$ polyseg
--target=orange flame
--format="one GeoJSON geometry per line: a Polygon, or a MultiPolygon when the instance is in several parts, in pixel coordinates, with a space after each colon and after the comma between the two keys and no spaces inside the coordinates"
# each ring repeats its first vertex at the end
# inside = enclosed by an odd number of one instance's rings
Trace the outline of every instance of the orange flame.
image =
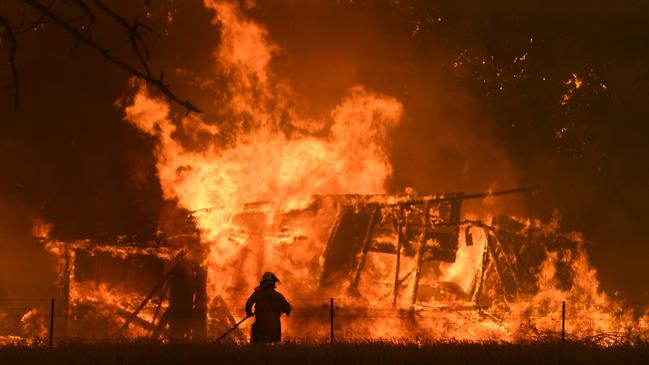
{"type": "MultiPolygon", "coordinates": [[[[214,143],[199,152],[185,145],[173,136],[178,127],[170,118],[168,103],[151,95],[143,85],[139,85],[133,103],[125,109],[127,120],[144,132],[157,138],[158,171],[165,197],[177,199],[181,206],[195,213],[208,252],[209,284],[210,295],[221,295],[234,300],[251,290],[259,274],[266,269],[277,270],[292,279],[284,290],[296,296],[314,292],[320,262],[314,264],[313,260],[323,249],[322,228],[308,222],[288,229],[293,242],[272,239],[265,232],[281,231],[281,213],[306,207],[314,194],[376,194],[384,192],[384,183],[393,170],[385,150],[389,130],[398,124],[402,114],[402,105],[396,99],[369,91],[362,86],[354,86],[345,98],[331,111],[329,120],[312,120],[304,117],[290,102],[292,92],[287,82],[276,77],[269,68],[271,59],[279,50],[263,26],[247,18],[234,1],[205,1],[205,6],[216,11],[215,22],[221,26],[221,44],[214,54],[217,70],[229,77],[228,90],[231,96],[227,104],[232,119],[246,121],[252,128],[242,128],[233,144],[222,147],[217,130],[197,117],[182,119],[181,127],[208,132],[214,137],[214,143]],[[266,202],[266,206],[245,222],[237,221],[237,217],[249,202],[266,202]],[[286,133],[281,125],[304,125],[306,119],[316,126],[329,126],[312,134],[303,130],[286,133]]],[[[577,274],[570,289],[559,289],[555,277],[558,257],[556,253],[547,252],[537,279],[538,294],[522,302],[509,303],[509,314],[493,307],[489,312],[447,313],[440,317],[420,313],[416,325],[406,325],[403,318],[383,319],[375,323],[347,322],[378,337],[418,333],[415,328],[426,328],[436,336],[476,340],[496,338],[514,340],[533,329],[537,334],[557,330],[557,310],[563,300],[575,303],[569,309],[575,317],[569,329],[575,336],[620,330],[621,318],[631,320],[631,315],[600,291],[595,271],[588,262],[580,243],[576,256],[568,258],[577,274]]],[[[486,233],[476,230],[476,243],[469,248],[461,241],[456,263],[440,264],[439,282],[455,283],[460,291],[468,291],[478,272],[487,240],[486,233]]],[[[390,282],[394,258],[374,254],[367,261],[368,274],[360,280],[366,298],[380,301],[389,296],[390,288],[373,287],[373,282],[390,282]]],[[[332,225],[334,213],[317,216],[321,226],[332,225]]],[[[404,258],[403,268],[413,267],[413,260],[404,258]]],[[[405,288],[412,284],[412,278],[404,281],[405,288]]],[[[582,83],[574,77],[575,89],[582,83]]],[[[571,237],[574,242],[581,242],[579,237],[571,237]]],[[[364,305],[351,299],[352,305],[364,305]]]]}
{"type": "MultiPolygon", "coordinates": [[[[400,295],[392,307],[395,256],[376,253],[368,256],[360,283],[362,297],[346,296],[346,292],[321,289],[318,284],[327,236],[337,216],[336,204],[326,199],[317,200],[317,209],[311,209],[315,195],[342,194],[382,194],[393,169],[386,151],[390,130],[399,124],[404,110],[400,101],[370,90],[360,85],[352,87],[326,118],[311,118],[293,104],[294,93],[287,82],[273,73],[269,65],[279,50],[264,26],[248,18],[235,1],[204,0],[205,6],[216,13],[214,21],[220,25],[221,43],[214,53],[215,69],[228,78],[228,97],[217,115],[227,115],[220,121],[206,121],[195,115],[176,119],[166,101],[151,94],[145,85],[134,82],[135,96],[125,108],[126,120],[142,132],[156,139],[156,168],[165,199],[176,200],[181,207],[191,211],[198,225],[208,278],[209,316],[215,315],[217,296],[237,311],[263,271],[275,271],[283,282],[280,288],[297,307],[287,327],[288,336],[325,335],[326,329],[310,322],[309,318],[326,316],[323,297],[335,296],[342,313],[337,330],[345,332],[346,339],[403,337],[472,340],[513,340],[554,337],[559,329],[561,301],[568,302],[568,331],[571,336],[585,337],[603,333],[617,333],[632,330],[647,337],[649,315],[637,316],[600,291],[595,269],[588,262],[580,235],[558,233],[558,220],[545,225],[529,220],[520,220],[523,234],[533,228],[566,240],[571,248],[539,251],[539,271],[533,273],[535,291],[512,299],[492,300],[478,309],[468,296],[481,276],[495,277],[501,274],[495,264],[482,268],[484,258],[496,255],[488,249],[490,230],[476,227],[470,229],[474,243],[469,247],[461,234],[456,262],[440,264],[422,275],[421,285],[429,288],[429,294],[413,306],[408,295],[400,295]],[[178,135],[208,135],[211,142],[199,148],[178,135]],[[569,287],[562,287],[557,278],[560,266],[574,274],[569,287]],[[237,124],[235,138],[225,140],[222,126],[237,124]]],[[[71,280],[70,293],[72,306],[90,303],[104,313],[132,311],[137,304],[137,295],[96,284],[71,280]]],[[[50,241],[47,248],[61,258],[71,246],[121,257],[144,252],[135,248],[92,247],[91,242],[77,242],[67,248],[50,241]]],[[[404,256],[400,263],[403,275],[400,293],[411,292],[415,284],[411,275],[417,260],[404,256]]],[[[505,298],[499,285],[484,285],[485,298],[505,298]]],[[[48,237],[40,225],[34,236],[48,237]]],[[[503,253],[512,262],[517,261],[516,253],[503,253]]],[[[144,308],[142,316],[149,318],[153,308],[144,308]]],[[[468,217],[474,220],[491,221],[491,217],[468,217]]],[[[160,255],[167,260],[175,255],[171,251],[160,255]]],[[[529,242],[516,242],[520,248],[529,242]]]]}
{"type": "Polygon", "coordinates": [[[32,236],[36,238],[42,239],[46,239],[48,238],[53,227],[53,223],[49,223],[37,218],[33,220],[32,227],[32,236]]]}

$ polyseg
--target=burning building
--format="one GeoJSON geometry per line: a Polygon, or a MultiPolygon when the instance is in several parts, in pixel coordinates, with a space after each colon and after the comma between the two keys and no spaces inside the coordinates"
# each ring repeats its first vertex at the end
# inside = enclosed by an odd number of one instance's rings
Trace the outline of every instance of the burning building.
{"type": "MultiPolygon", "coordinates": [[[[462,211],[464,200],[483,198],[520,190],[473,194],[391,194],[385,186],[394,169],[387,150],[391,130],[401,123],[405,107],[395,98],[361,85],[352,86],[324,117],[305,114],[288,82],[274,73],[270,63],[279,50],[262,24],[248,17],[237,1],[204,1],[220,31],[219,47],[213,51],[214,74],[199,77],[202,86],[221,81],[210,117],[177,112],[143,82],[131,82],[132,94],[119,100],[126,124],[154,145],[155,171],[163,196],[180,214],[140,233],[125,235],[115,232],[67,241],[43,233],[45,248],[54,256],[59,274],[56,325],[63,339],[146,337],[161,339],[205,340],[223,333],[242,316],[243,304],[264,271],[274,271],[282,281],[280,289],[296,307],[286,327],[289,338],[323,338],[328,331],[329,298],[336,298],[336,332],[345,339],[406,337],[412,339],[515,340],[554,336],[560,330],[561,302],[568,302],[568,333],[573,336],[643,332],[647,327],[647,315],[631,312],[599,290],[596,272],[589,264],[579,234],[560,232],[558,220],[542,223],[534,219],[495,215],[486,207],[471,212],[462,211]]],[[[245,339],[245,330],[232,335],[245,339]]]]}
{"type": "MultiPolygon", "coordinates": [[[[637,329],[637,322],[592,285],[596,281],[585,257],[579,237],[559,232],[555,225],[504,216],[494,217],[489,223],[465,218],[461,208],[463,200],[526,192],[531,189],[515,189],[481,194],[391,195],[316,195],[305,208],[277,211],[270,202],[249,203],[238,209],[223,236],[227,243],[237,245],[237,251],[224,267],[214,266],[207,257],[210,248],[201,245],[199,230],[171,235],[160,232],[152,236],[100,237],[67,243],[50,240],[45,244],[59,259],[61,300],[59,312],[62,332],[70,338],[148,337],[162,339],[204,340],[218,335],[234,325],[241,314],[246,295],[257,278],[256,272],[271,265],[285,283],[281,288],[295,304],[295,311],[287,328],[290,338],[322,338],[327,332],[327,296],[335,297],[339,317],[337,326],[343,338],[375,337],[462,338],[476,341],[496,337],[507,340],[553,337],[557,332],[559,302],[567,300],[611,316],[603,320],[590,318],[580,309],[571,320],[571,334],[584,336],[611,330],[637,329]],[[224,273],[219,281],[208,275],[214,271],[224,273]]],[[[238,330],[232,337],[244,340],[246,334],[238,330]]]]}

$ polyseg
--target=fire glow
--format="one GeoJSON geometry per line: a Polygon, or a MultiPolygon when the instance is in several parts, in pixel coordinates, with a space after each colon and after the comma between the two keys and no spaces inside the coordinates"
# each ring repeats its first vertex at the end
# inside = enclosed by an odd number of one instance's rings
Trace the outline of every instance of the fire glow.
{"type": "MultiPolygon", "coordinates": [[[[500,220],[490,216],[464,216],[452,259],[434,261],[419,273],[424,253],[407,254],[408,242],[400,242],[396,276],[394,255],[378,251],[364,254],[362,269],[352,269],[353,276],[331,274],[335,285],[323,285],[328,250],[343,209],[385,226],[418,214],[428,218],[435,206],[426,204],[424,209],[404,203],[398,211],[391,199],[417,200],[415,193],[387,197],[384,183],[394,171],[386,151],[391,129],[399,125],[404,109],[397,99],[357,84],[348,91],[324,119],[307,116],[293,104],[294,92],[287,81],[272,72],[270,63],[279,50],[264,27],[246,16],[237,2],[204,0],[206,8],[214,12],[214,21],[220,28],[220,46],[213,52],[215,73],[227,76],[227,103],[218,106],[227,118],[211,122],[195,115],[179,116],[172,114],[170,106],[141,83],[132,82],[134,97],[124,104],[125,121],[155,140],[156,169],[165,199],[177,202],[178,207],[191,213],[199,235],[170,248],[115,247],[88,241],[67,243],[48,241],[47,248],[57,259],[59,271],[69,273],[62,281],[69,296],[69,310],[102,313],[93,320],[93,326],[111,327],[110,336],[127,334],[133,337],[158,335],[152,325],[170,307],[164,301],[166,290],[161,286],[157,309],[155,301],[143,302],[141,295],[74,277],[77,250],[124,259],[149,255],[171,263],[181,254],[205,269],[207,336],[217,336],[229,322],[221,319],[242,316],[243,303],[264,271],[274,271],[282,281],[280,289],[295,306],[295,314],[285,322],[287,337],[313,339],[327,336],[325,298],[335,297],[342,313],[336,325],[343,338],[381,338],[487,340],[517,341],[554,338],[560,329],[561,302],[569,303],[567,333],[575,338],[593,338],[607,345],[623,334],[646,338],[649,316],[625,309],[623,305],[600,291],[595,269],[589,264],[581,236],[559,232],[558,221],[546,223],[525,219],[500,220]],[[199,148],[180,136],[205,136],[209,143],[199,148]],[[525,275],[517,273],[517,262],[534,262],[525,275]],[[226,139],[223,125],[234,126],[234,137],[226,139]],[[370,206],[376,213],[358,213],[370,206]],[[370,200],[381,196],[380,204],[370,200]]],[[[34,227],[34,236],[46,240],[52,226],[39,221],[34,227]]],[[[31,311],[22,318],[29,331],[44,337],[43,324],[30,325],[31,311]]],[[[396,246],[393,236],[375,239],[396,246]]],[[[433,239],[419,243],[434,246],[439,243],[433,239]]],[[[171,235],[172,228],[160,226],[171,235]]]]}

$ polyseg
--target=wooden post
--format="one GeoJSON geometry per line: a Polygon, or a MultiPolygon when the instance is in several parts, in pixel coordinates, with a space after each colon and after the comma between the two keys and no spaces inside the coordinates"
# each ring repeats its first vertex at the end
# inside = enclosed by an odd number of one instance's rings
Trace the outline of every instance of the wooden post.
{"type": "Polygon", "coordinates": [[[562,343],[565,343],[565,301],[562,301],[562,332],[561,339],[562,343]]]}
{"type": "MultiPolygon", "coordinates": [[[[486,238],[485,245],[483,251],[482,259],[480,267],[480,273],[475,280],[476,282],[472,296],[472,300],[478,308],[480,304],[479,301],[486,272],[488,268],[489,261],[489,238],[486,238]]],[[[489,237],[490,233],[486,228],[484,231],[486,236],[489,237]]]]}
{"type": "Polygon", "coordinates": [[[496,251],[496,247],[497,239],[489,233],[487,236],[487,246],[488,252],[490,256],[490,261],[493,265],[501,283],[499,287],[503,301],[507,302],[508,297],[506,283],[505,279],[504,274],[498,260],[498,252],[496,251]]]}
{"type": "Polygon", "coordinates": [[[430,201],[426,201],[425,205],[423,219],[422,217],[423,230],[420,235],[419,240],[419,246],[417,254],[414,283],[412,296],[411,303],[414,306],[417,300],[418,288],[422,267],[423,262],[423,258],[425,251],[426,242],[428,238],[428,230],[430,222],[429,217],[430,201]]]}
{"type": "Polygon", "coordinates": [[[207,313],[208,305],[207,282],[207,270],[206,266],[195,264],[195,274],[193,282],[195,288],[193,313],[195,317],[195,323],[192,324],[193,329],[192,338],[202,340],[207,338],[207,313]]]}
{"type": "Polygon", "coordinates": [[[334,341],[334,299],[332,298],[330,298],[330,342],[333,343],[334,341]]]}
{"type": "Polygon", "coordinates": [[[401,236],[399,233],[398,239],[396,257],[396,264],[394,281],[393,296],[393,306],[396,305],[398,295],[399,287],[400,262],[401,257],[402,243],[401,236]]]}
{"type": "Polygon", "coordinates": [[[53,346],[54,322],[54,310],[55,300],[53,297],[51,300],[50,325],[49,332],[49,344],[51,348],[53,346]]]}

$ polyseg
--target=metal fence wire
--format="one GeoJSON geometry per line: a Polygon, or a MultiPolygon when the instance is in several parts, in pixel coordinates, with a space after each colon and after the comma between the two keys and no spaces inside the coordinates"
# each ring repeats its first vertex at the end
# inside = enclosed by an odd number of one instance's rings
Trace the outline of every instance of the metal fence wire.
{"type": "MultiPolygon", "coordinates": [[[[413,306],[408,308],[371,306],[361,307],[343,298],[297,298],[291,300],[293,310],[289,317],[282,317],[283,338],[320,342],[385,339],[414,340],[521,341],[547,340],[560,341],[585,341],[608,343],[649,339],[649,314],[640,312],[631,317],[628,313],[584,313],[584,305],[562,302],[558,308],[547,308],[542,311],[491,310],[483,308],[457,307],[433,307],[413,306]]],[[[133,319],[133,308],[122,308],[117,305],[63,305],[63,301],[52,298],[24,298],[20,299],[0,299],[0,344],[21,343],[53,344],[66,341],[89,341],[145,339],[166,341],[181,340],[209,341],[219,337],[244,318],[245,298],[226,300],[226,307],[232,312],[209,309],[203,314],[171,313],[161,326],[160,309],[145,308],[133,319]]],[[[244,322],[228,335],[227,341],[247,341],[253,319],[244,322]]]]}

